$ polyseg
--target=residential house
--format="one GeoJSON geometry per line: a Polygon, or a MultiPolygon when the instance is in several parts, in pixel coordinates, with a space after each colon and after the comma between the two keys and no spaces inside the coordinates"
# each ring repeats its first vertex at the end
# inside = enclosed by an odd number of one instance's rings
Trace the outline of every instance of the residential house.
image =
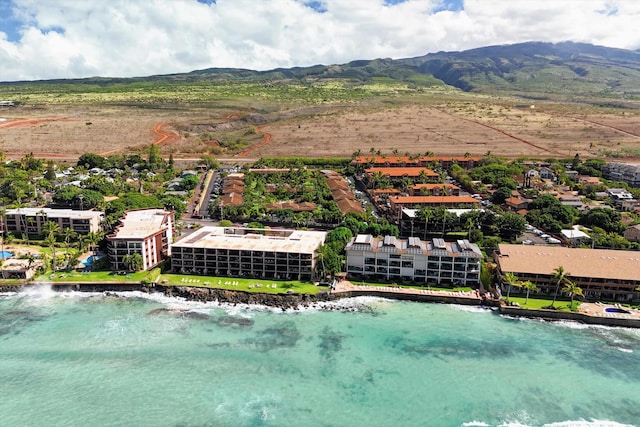
{"type": "Polygon", "coordinates": [[[624,238],[632,242],[640,242],[640,224],[636,224],[638,225],[633,225],[628,227],[625,231],[624,234],[624,238]]]}

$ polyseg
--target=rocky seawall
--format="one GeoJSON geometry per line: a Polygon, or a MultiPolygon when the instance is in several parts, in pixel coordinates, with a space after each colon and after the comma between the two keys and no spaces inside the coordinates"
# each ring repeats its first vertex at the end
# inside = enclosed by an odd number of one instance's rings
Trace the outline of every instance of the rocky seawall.
{"type": "Polygon", "coordinates": [[[155,291],[164,293],[167,296],[183,298],[187,300],[205,302],[214,301],[231,304],[246,304],[261,305],[280,308],[284,310],[308,306],[317,302],[328,301],[336,299],[326,292],[321,292],[315,295],[305,294],[281,294],[257,293],[222,289],[175,286],[155,285],[155,291]]]}

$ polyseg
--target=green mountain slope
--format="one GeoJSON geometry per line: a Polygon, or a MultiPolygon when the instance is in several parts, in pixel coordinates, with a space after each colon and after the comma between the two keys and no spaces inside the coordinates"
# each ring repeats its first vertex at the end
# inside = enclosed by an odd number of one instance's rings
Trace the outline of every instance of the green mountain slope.
{"type": "Polygon", "coordinates": [[[111,78],[103,77],[35,82],[0,83],[0,92],[10,93],[7,86],[19,86],[48,91],[86,91],[142,89],[150,83],[168,85],[187,83],[244,82],[259,83],[277,82],[282,85],[290,82],[307,84],[330,79],[347,81],[355,85],[375,81],[395,81],[417,86],[451,85],[466,91],[502,95],[515,95],[532,99],[548,99],[589,102],[617,106],[635,106],[640,100],[640,52],[569,42],[557,43],[529,42],[520,44],[486,47],[460,52],[439,52],[419,57],[395,60],[389,59],[359,60],[340,65],[317,65],[308,67],[280,68],[266,71],[226,68],[213,68],[185,73],[132,78],[111,78]]]}
{"type": "Polygon", "coordinates": [[[556,44],[536,42],[511,45],[486,47],[462,52],[442,52],[411,59],[399,60],[400,63],[416,66],[420,72],[432,75],[446,83],[468,91],[491,93],[507,92],[533,98],[562,97],[568,98],[598,97],[635,100],[640,99],[640,52],[609,48],[587,44],[566,42],[556,44]]]}

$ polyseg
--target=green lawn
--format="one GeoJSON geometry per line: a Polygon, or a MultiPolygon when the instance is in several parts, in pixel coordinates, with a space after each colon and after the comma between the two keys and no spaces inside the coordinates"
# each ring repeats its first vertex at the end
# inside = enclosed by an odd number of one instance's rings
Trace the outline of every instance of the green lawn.
{"type": "Polygon", "coordinates": [[[370,282],[356,281],[352,281],[352,285],[360,285],[382,287],[397,287],[409,289],[427,289],[436,291],[455,292],[460,291],[464,292],[468,292],[473,289],[470,287],[442,287],[434,286],[426,284],[424,286],[414,285],[392,284],[386,283],[370,282]]]}
{"type": "MultiPolygon", "coordinates": [[[[530,297],[527,303],[525,304],[526,297],[518,297],[510,296],[509,301],[517,303],[524,308],[537,309],[541,309],[545,307],[550,306],[553,300],[552,298],[537,298],[530,297]]],[[[566,300],[557,299],[555,305],[556,309],[559,311],[564,311],[568,312],[570,311],[569,307],[570,301],[566,300]]],[[[578,308],[580,302],[574,299],[574,307],[578,308]]]]}
{"type": "Polygon", "coordinates": [[[58,272],[52,276],[50,272],[39,276],[34,280],[37,282],[71,282],[86,283],[94,282],[98,283],[102,282],[121,283],[126,283],[139,282],[145,279],[149,279],[153,280],[159,273],[158,268],[151,271],[144,271],[122,275],[116,274],[112,271],[94,271],[86,273],[76,272],[78,271],[64,272],[58,272]]]}
{"type": "Polygon", "coordinates": [[[291,290],[297,293],[312,294],[316,294],[321,291],[329,288],[325,286],[315,286],[312,282],[290,281],[283,281],[268,279],[256,279],[236,278],[209,276],[201,276],[174,274],[160,274],[159,283],[168,285],[181,286],[206,287],[224,289],[275,294],[280,293],[285,293],[291,290]],[[271,287],[276,283],[276,288],[271,287]],[[235,287],[232,283],[236,283],[235,287]]]}

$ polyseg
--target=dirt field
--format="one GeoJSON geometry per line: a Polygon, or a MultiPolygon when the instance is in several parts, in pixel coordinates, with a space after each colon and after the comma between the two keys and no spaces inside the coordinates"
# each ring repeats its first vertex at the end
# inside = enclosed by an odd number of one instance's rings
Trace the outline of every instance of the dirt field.
{"type": "Polygon", "coordinates": [[[462,99],[444,100],[435,99],[384,104],[365,101],[358,105],[310,107],[260,114],[253,111],[249,114],[228,110],[176,110],[102,106],[54,106],[43,108],[20,107],[0,109],[0,149],[10,157],[18,157],[31,151],[37,156],[51,158],[74,158],[86,152],[106,154],[137,151],[153,143],[159,144],[162,154],[192,158],[207,153],[240,160],[263,157],[294,156],[348,157],[358,149],[368,152],[371,147],[389,154],[396,148],[400,153],[423,153],[429,150],[437,155],[482,155],[488,152],[505,157],[571,157],[577,153],[584,158],[620,151],[630,158],[640,158],[640,112],[632,110],[600,110],[594,107],[548,104],[517,106],[513,101],[482,98],[468,100],[462,99]],[[218,143],[218,138],[247,136],[240,148],[224,150],[218,143]]]}

